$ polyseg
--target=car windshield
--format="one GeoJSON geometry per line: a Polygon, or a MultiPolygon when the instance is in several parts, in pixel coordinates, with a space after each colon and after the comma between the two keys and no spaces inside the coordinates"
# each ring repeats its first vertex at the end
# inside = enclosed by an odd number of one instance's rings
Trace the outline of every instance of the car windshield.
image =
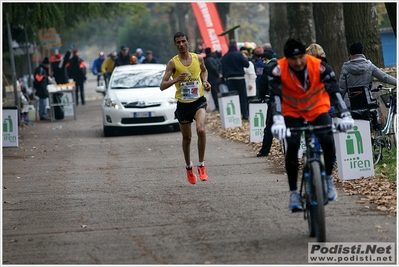
{"type": "Polygon", "coordinates": [[[159,87],[161,83],[165,70],[153,69],[140,69],[136,70],[123,72],[119,72],[113,73],[110,86],[111,89],[129,89],[134,88],[155,87],[159,87]]]}

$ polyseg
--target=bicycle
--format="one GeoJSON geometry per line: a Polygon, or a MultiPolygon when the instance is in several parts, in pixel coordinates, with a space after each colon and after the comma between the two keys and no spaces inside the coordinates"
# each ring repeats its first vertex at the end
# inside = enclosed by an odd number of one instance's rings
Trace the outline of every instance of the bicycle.
{"type": "Polygon", "coordinates": [[[304,211],[304,219],[307,220],[310,237],[316,237],[318,242],[326,242],[326,230],[324,206],[328,204],[327,183],[322,149],[318,149],[315,144],[315,133],[326,133],[335,132],[332,124],[319,126],[315,126],[305,123],[307,125],[303,127],[287,128],[287,139],[294,133],[300,134],[304,133],[306,147],[303,158],[304,160],[302,177],[300,189],[300,201],[302,205],[302,209],[297,210],[293,210],[293,212],[304,211]]]}
{"type": "MultiPolygon", "coordinates": [[[[351,99],[351,107],[355,107],[355,104],[357,104],[356,108],[351,110],[352,117],[364,120],[368,120],[370,123],[370,129],[371,139],[373,158],[373,164],[376,165],[382,160],[384,147],[388,152],[392,152],[392,142],[389,136],[386,134],[389,130],[389,125],[383,127],[381,121],[378,109],[379,103],[376,99],[372,98],[373,103],[361,103],[362,98],[358,103],[351,99]]],[[[361,95],[365,101],[366,97],[364,91],[366,89],[362,88],[361,89],[353,88],[356,89],[352,91],[352,98],[361,95]]],[[[368,90],[371,92],[377,92],[385,89],[381,84],[375,88],[368,90]]],[[[392,88],[388,88],[385,90],[389,90],[392,88]]]]}
{"type": "Polygon", "coordinates": [[[393,120],[396,120],[396,93],[394,96],[393,91],[397,87],[391,88],[386,88],[381,84],[376,87],[377,88],[370,90],[373,92],[377,92],[381,90],[385,90],[389,93],[380,96],[384,103],[387,108],[389,108],[386,122],[384,126],[381,123],[379,112],[375,109],[371,110],[371,114],[372,116],[370,121],[371,127],[372,148],[373,152],[374,165],[378,164],[382,160],[383,156],[383,147],[389,152],[391,152],[393,147],[392,142],[390,135],[394,134],[395,143],[396,145],[396,131],[395,127],[396,122],[394,122],[393,129],[391,124],[393,120]]]}
{"type": "Polygon", "coordinates": [[[397,143],[397,133],[396,135],[397,127],[397,111],[396,86],[392,88],[387,87],[383,87],[382,83],[377,88],[380,90],[384,90],[389,91],[385,94],[379,96],[383,101],[385,105],[388,110],[387,117],[384,128],[382,130],[383,134],[387,135],[388,136],[393,135],[394,143],[396,147],[397,143]]]}
{"type": "Polygon", "coordinates": [[[105,88],[105,92],[104,90],[103,95],[104,96],[106,95],[107,85],[108,87],[108,83],[109,77],[107,80],[107,74],[104,74],[100,72],[96,74],[98,78],[97,80],[98,82],[98,86],[101,86],[105,88]]]}

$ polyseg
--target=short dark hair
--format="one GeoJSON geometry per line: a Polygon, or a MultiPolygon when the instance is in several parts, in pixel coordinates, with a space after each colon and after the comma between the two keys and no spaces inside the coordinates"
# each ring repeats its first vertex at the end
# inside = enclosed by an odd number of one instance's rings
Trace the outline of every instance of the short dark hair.
{"type": "Polygon", "coordinates": [[[174,42],[176,42],[176,38],[179,37],[186,37],[187,41],[189,39],[185,33],[183,32],[176,32],[174,36],[174,42]]]}

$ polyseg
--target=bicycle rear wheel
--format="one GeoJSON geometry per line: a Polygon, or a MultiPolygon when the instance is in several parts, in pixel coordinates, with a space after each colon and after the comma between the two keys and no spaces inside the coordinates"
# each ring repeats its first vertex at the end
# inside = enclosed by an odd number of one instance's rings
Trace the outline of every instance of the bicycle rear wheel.
{"type": "Polygon", "coordinates": [[[318,242],[326,242],[326,229],[325,218],[324,205],[325,199],[323,187],[323,183],[321,175],[321,171],[320,164],[314,160],[311,164],[310,174],[311,172],[311,178],[313,182],[314,189],[314,193],[313,200],[316,203],[312,203],[313,213],[315,228],[316,237],[318,242]]]}
{"type": "Polygon", "coordinates": [[[372,145],[373,159],[374,165],[378,164],[382,158],[382,142],[375,138],[372,138],[372,145]]]}
{"type": "Polygon", "coordinates": [[[397,114],[395,114],[397,113],[393,114],[392,120],[393,132],[394,144],[396,147],[397,143],[397,138],[396,140],[397,136],[397,114]]]}

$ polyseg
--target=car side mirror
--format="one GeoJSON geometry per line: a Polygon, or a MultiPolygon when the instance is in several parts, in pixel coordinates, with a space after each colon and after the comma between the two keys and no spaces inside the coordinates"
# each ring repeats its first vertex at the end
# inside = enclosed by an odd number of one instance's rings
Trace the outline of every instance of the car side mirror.
{"type": "Polygon", "coordinates": [[[100,93],[104,93],[105,91],[105,86],[101,85],[99,86],[97,86],[95,90],[96,92],[100,93]]]}

